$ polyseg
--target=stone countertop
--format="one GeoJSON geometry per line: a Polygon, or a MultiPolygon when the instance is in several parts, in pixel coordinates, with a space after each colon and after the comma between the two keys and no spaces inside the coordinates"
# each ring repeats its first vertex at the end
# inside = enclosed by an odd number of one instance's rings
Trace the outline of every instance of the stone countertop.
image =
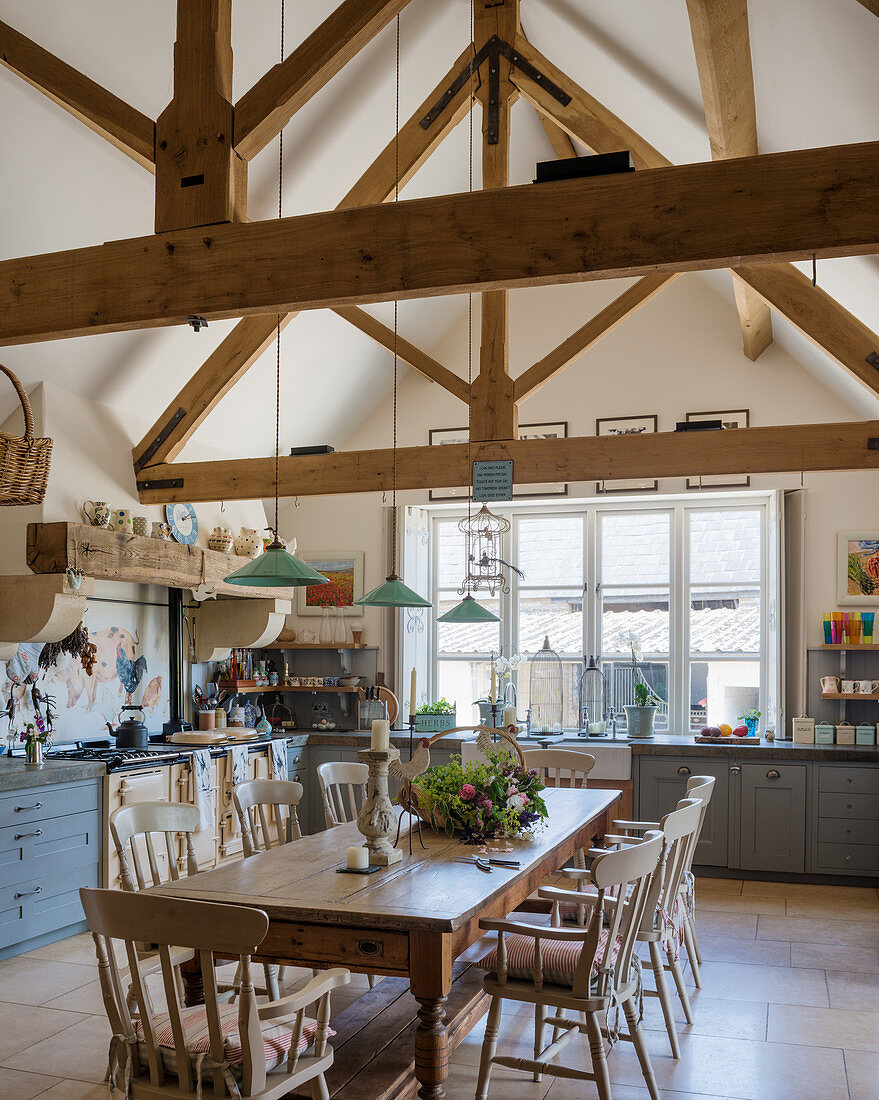
{"type": "Polygon", "coordinates": [[[41,765],[26,765],[23,756],[10,757],[2,756],[0,760],[0,792],[73,782],[96,778],[106,774],[106,768],[103,762],[90,760],[80,761],[64,760],[46,761],[41,765]]]}

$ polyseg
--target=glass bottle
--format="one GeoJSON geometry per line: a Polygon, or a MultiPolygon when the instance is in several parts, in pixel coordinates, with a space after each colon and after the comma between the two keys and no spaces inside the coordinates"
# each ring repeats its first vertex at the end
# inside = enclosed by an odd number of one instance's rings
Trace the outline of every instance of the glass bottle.
{"type": "Polygon", "coordinates": [[[322,610],[322,617],[319,635],[319,641],[321,645],[332,645],[334,641],[332,615],[331,608],[325,606],[322,610]]]}
{"type": "Polygon", "coordinates": [[[335,621],[334,644],[342,646],[347,645],[347,627],[344,614],[342,608],[338,606],[335,613],[335,621]]]}

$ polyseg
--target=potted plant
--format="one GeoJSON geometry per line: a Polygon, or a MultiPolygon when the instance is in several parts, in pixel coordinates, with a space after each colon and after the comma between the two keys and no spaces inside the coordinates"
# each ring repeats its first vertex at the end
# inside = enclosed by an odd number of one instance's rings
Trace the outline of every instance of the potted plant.
{"type": "Polygon", "coordinates": [[[41,765],[43,761],[43,748],[50,740],[50,735],[39,716],[36,716],[37,727],[32,723],[26,723],[25,731],[20,734],[20,740],[25,743],[26,763],[41,765]]]}
{"type": "Polygon", "coordinates": [[[631,633],[626,640],[632,656],[632,671],[634,683],[635,704],[624,706],[627,718],[627,734],[629,738],[645,739],[653,736],[655,718],[657,707],[661,701],[645,682],[638,668],[640,657],[640,646],[639,639],[631,633]]]}
{"type": "Polygon", "coordinates": [[[456,716],[455,705],[444,698],[440,699],[432,703],[424,704],[418,708],[415,717],[415,730],[420,733],[435,733],[448,731],[456,726],[456,716]]]}
{"type": "Polygon", "coordinates": [[[761,716],[761,712],[757,709],[752,707],[743,711],[739,718],[748,729],[748,736],[756,736],[758,722],[761,716]]]}

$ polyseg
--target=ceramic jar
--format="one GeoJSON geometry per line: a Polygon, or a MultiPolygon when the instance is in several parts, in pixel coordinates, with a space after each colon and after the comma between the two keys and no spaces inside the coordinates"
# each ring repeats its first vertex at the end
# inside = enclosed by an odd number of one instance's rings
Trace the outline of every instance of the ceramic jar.
{"type": "Polygon", "coordinates": [[[230,529],[218,526],[214,528],[208,539],[208,545],[209,549],[220,552],[227,553],[231,550],[234,540],[230,529]]]}
{"type": "Polygon", "coordinates": [[[254,529],[242,527],[234,543],[236,554],[246,557],[255,558],[263,551],[263,541],[261,535],[254,529]]]}
{"type": "Polygon", "coordinates": [[[111,514],[111,511],[107,502],[86,500],[81,506],[82,511],[89,523],[93,526],[105,528],[109,526],[111,514]]]}

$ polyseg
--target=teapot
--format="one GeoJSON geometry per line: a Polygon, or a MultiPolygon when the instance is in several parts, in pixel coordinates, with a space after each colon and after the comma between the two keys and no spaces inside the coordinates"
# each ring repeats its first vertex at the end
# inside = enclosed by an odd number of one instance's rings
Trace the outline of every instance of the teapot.
{"type": "MultiPolygon", "coordinates": [[[[130,717],[120,723],[115,730],[109,722],[105,723],[110,734],[116,738],[116,748],[145,749],[148,745],[148,728],[142,720],[135,717],[130,717]]],[[[121,708],[120,714],[126,710],[142,712],[143,708],[139,705],[126,705],[121,708]]]]}

